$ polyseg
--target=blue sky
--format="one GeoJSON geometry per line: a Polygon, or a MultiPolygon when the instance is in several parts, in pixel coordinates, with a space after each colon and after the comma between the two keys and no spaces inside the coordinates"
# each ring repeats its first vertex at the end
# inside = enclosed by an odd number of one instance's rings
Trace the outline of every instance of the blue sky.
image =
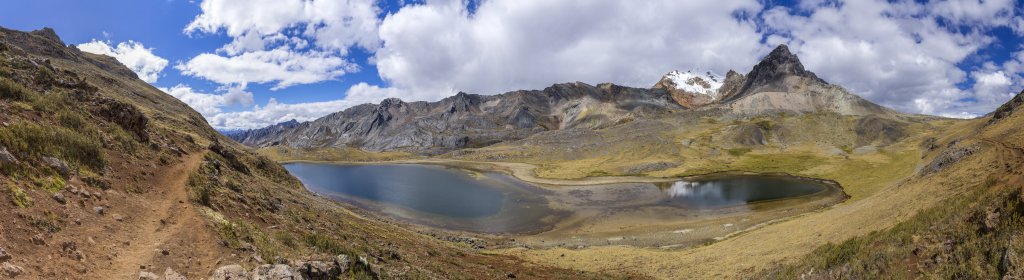
{"type": "Polygon", "coordinates": [[[731,68],[744,73],[776,44],[787,43],[813,72],[871,100],[904,112],[961,117],[984,115],[1024,87],[1021,5],[1014,0],[896,1],[764,1],[748,0],[708,1],[527,1],[499,0],[472,1],[276,0],[241,1],[225,0],[77,1],[6,1],[0,10],[0,27],[31,31],[45,26],[54,28],[67,44],[80,44],[81,49],[115,56],[153,84],[194,106],[216,127],[223,129],[254,128],[292,119],[309,120],[362,103],[397,97],[407,100],[436,100],[459,91],[483,94],[494,94],[517,89],[539,89],[558,82],[614,83],[647,88],[671,70],[711,71],[722,75],[731,68]]]}

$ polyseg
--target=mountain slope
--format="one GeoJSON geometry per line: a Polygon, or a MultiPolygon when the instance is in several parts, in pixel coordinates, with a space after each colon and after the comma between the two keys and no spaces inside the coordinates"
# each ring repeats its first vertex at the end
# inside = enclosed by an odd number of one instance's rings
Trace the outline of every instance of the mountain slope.
{"type": "Polygon", "coordinates": [[[813,252],[791,264],[770,267],[761,273],[766,278],[839,279],[893,277],[898,278],[942,278],[1019,279],[1024,277],[1024,264],[1019,256],[1024,250],[1024,239],[1020,234],[1024,229],[1024,175],[1021,171],[1024,164],[1024,133],[1019,129],[1024,123],[1024,117],[1014,112],[1021,108],[1022,92],[1001,107],[990,117],[969,122],[960,132],[940,140],[926,155],[931,161],[912,181],[935,179],[940,187],[933,194],[954,192],[941,201],[889,229],[821,246],[813,252]]]}
{"type": "Polygon", "coordinates": [[[495,278],[513,275],[529,278],[603,278],[599,275],[535,265],[512,257],[479,254],[476,250],[352,212],[347,206],[310,193],[280,165],[217,133],[205,122],[201,115],[171,96],[147,84],[113,58],[86,53],[64,45],[53,30],[45,29],[29,33],[0,28],[0,141],[0,243],[0,277],[35,279],[115,279],[138,278],[152,272],[198,279],[230,271],[267,275],[271,271],[299,274],[304,277],[407,278],[495,278]]]}

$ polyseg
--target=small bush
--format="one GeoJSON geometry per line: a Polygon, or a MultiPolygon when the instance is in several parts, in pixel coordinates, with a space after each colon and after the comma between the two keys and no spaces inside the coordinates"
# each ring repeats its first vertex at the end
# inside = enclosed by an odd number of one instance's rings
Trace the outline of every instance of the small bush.
{"type": "Polygon", "coordinates": [[[206,179],[205,175],[201,174],[197,172],[195,172],[190,175],[188,183],[192,192],[193,196],[193,200],[203,205],[208,207],[212,207],[212,200],[213,187],[210,181],[206,179]]]}
{"type": "Polygon", "coordinates": [[[348,255],[354,255],[351,250],[334,240],[329,238],[330,237],[314,232],[304,234],[303,238],[307,246],[312,248],[321,253],[325,253],[333,255],[345,254],[348,255]]]}
{"type": "Polygon", "coordinates": [[[17,206],[21,208],[26,208],[31,207],[33,203],[31,198],[24,191],[24,190],[19,187],[10,187],[11,194],[12,198],[12,202],[17,206]]]}
{"type": "Polygon", "coordinates": [[[762,120],[755,123],[758,127],[765,131],[770,131],[773,127],[774,129],[774,125],[771,121],[767,120],[762,120]]]}
{"type": "Polygon", "coordinates": [[[727,150],[727,153],[733,156],[741,156],[752,151],[750,148],[733,148],[727,150]]]}
{"type": "Polygon", "coordinates": [[[18,83],[8,78],[4,77],[0,77],[0,98],[4,99],[13,100],[26,101],[31,99],[34,93],[29,89],[18,83]]]}
{"type": "Polygon", "coordinates": [[[35,184],[39,187],[53,194],[58,192],[64,189],[67,183],[60,177],[49,177],[44,179],[38,177],[35,181],[35,184]]]}

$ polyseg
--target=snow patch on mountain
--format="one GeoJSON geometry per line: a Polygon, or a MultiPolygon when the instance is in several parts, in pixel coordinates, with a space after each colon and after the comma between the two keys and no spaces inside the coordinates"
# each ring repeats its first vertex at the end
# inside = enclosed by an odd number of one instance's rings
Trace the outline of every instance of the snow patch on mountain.
{"type": "Polygon", "coordinates": [[[724,77],[721,76],[708,71],[702,74],[693,73],[693,71],[688,71],[684,72],[678,71],[673,71],[664,76],[674,84],[675,89],[693,93],[708,95],[714,98],[717,98],[718,89],[723,85],[724,77]]]}

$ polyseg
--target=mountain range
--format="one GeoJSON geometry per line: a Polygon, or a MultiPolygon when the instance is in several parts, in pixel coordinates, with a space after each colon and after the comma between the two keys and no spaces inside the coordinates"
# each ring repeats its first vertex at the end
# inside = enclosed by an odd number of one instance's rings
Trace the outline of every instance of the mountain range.
{"type": "Polygon", "coordinates": [[[255,147],[285,146],[296,148],[356,148],[371,151],[400,151],[428,155],[446,153],[457,149],[482,147],[501,142],[523,139],[544,131],[580,129],[602,129],[631,122],[638,119],[650,119],[682,111],[702,111],[713,115],[752,116],[786,112],[796,113],[829,112],[844,115],[872,115],[896,118],[902,114],[870,102],[838,86],[830,84],[804,68],[797,57],[784,45],[779,45],[745,75],[730,70],[724,78],[713,75],[696,75],[689,72],[670,72],[651,88],[634,88],[605,83],[594,86],[580,82],[556,84],[541,90],[519,90],[496,95],[477,95],[462,92],[436,102],[406,102],[392,97],[377,104],[362,104],[312,121],[299,123],[289,122],[258,129],[228,133],[229,137],[241,143],[255,147]]]}

